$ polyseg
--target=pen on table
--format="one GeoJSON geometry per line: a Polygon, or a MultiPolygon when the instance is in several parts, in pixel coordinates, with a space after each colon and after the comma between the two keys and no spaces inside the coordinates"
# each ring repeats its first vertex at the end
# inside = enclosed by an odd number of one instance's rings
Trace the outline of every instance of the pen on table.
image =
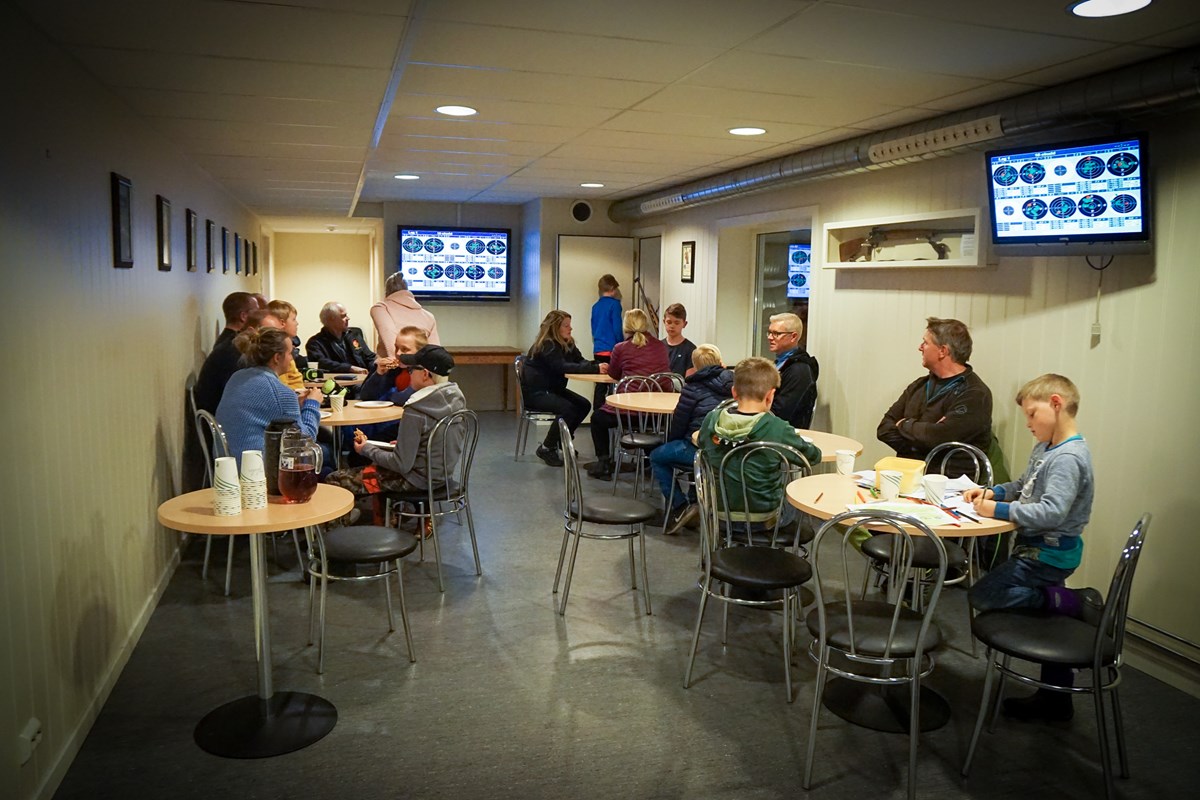
{"type": "Polygon", "coordinates": [[[856,494],[857,498],[860,503],[865,503],[866,501],[861,492],[862,491],[857,491],[856,494]]]}
{"type": "Polygon", "coordinates": [[[979,523],[981,520],[977,517],[964,511],[956,512],[961,516],[966,518],[974,522],[979,523]]]}
{"type": "Polygon", "coordinates": [[[821,492],[816,498],[813,503],[819,503],[823,497],[823,492],[821,492]]]}

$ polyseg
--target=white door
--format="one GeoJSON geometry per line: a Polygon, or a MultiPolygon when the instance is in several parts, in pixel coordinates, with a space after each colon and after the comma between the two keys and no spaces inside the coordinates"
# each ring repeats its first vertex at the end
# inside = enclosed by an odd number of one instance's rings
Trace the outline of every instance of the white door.
{"type": "Polygon", "coordinates": [[[611,273],[617,280],[623,297],[622,306],[626,311],[633,306],[634,292],[634,239],[626,237],[608,237],[559,235],[558,240],[558,253],[556,275],[556,307],[572,315],[573,333],[577,346],[585,358],[590,359],[593,353],[590,324],[591,308],[598,297],[597,282],[602,275],[611,273]]]}

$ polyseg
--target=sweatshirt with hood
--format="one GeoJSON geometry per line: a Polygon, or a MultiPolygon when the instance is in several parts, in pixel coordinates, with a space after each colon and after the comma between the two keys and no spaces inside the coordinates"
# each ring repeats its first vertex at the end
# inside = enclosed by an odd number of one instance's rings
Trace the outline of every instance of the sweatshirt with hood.
{"type": "Polygon", "coordinates": [[[427,452],[426,441],[429,433],[441,418],[466,408],[465,398],[456,383],[446,382],[426,387],[414,393],[404,406],[404,415],[400,420],[394,449],[390,451],[371,444],[364,445],[361,454],[378,466],[401,475],[416,488],[426,488],[431,480],[436,486],[447,480],[447,465],[452,469],[458,462],[463,446],[464,433],[460,425],[452,426],[446,448],[446,462],[442,460],[442,446],[435,446],[433,453],[427,452]]]}

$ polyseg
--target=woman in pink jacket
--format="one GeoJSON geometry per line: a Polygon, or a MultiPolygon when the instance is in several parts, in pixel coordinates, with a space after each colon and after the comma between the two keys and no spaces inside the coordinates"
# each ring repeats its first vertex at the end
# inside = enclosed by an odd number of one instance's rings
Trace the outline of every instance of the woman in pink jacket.
{"type": "Polygon", "coordinates": [[[408,288],[401,272],[394,272],[385,283],[385,298],[371,307],[370,312],[378,338],[376,353],[380,356],[395,358],[395,342],[397,334],[403,327],[414,326],[426,332],[428,343],[438,345],[440,340],[434,315],[422,307],[408,288]]]}

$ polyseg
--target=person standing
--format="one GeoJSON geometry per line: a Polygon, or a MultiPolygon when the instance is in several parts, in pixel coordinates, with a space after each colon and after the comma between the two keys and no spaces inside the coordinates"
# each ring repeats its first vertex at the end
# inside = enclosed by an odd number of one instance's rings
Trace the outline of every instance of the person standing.
{"type": "Polygon", "coordinates": [[[401,272],[397,271],[388,277],[385,283],[385,298],[370,307],[370,315],[376,330],[378,355],[394,358],[396,338],[401,329],[412,325],[425,332],[428,343],[440,345],[436,319],[431,312],[423,308],[409,289],[401,272]]]}
{"type": "Polygon", "coordinates": [[[682,304],[674,303],[667,307],[664,314],[663,323],[666,335],[665,342],[668,349],[669,370],[683,377],[693,370],[692,355],[696,348],[695,344],[683,336],[683,330],[687,325],[687,314],[686,309],[682,304]]]}
{"type": "MultiPolygon", "coordinates": [[[[959,320],[929,317],[919,348],[923,366],[929,373],[910,383],[884,415],[877,428],[877,438],[894,449],[898,456],[922,460],[936,445],[948,442],[962,442],[973,445],[986,453],[991,442],[992,397],[990,390],[968,363],[973,345],[967,326],[959,320]]],[[[948,474],[959,475],[971,469],[972,463],[965,455],[960,461],[950,460],[948,474]]]]}
{"type": "MultiPolygon", "coordinates": [[[[607,364],[610,360],[612,349],[623,340],[621,295],[618,282],[612,274],[603,274],[598,281],[599,298],[593,305],[591,311],[591,330],[595,363],[607,364]]],[[[598,383],[594,390],[592,409],[601,409],[609,387],[598,383]]]]}

